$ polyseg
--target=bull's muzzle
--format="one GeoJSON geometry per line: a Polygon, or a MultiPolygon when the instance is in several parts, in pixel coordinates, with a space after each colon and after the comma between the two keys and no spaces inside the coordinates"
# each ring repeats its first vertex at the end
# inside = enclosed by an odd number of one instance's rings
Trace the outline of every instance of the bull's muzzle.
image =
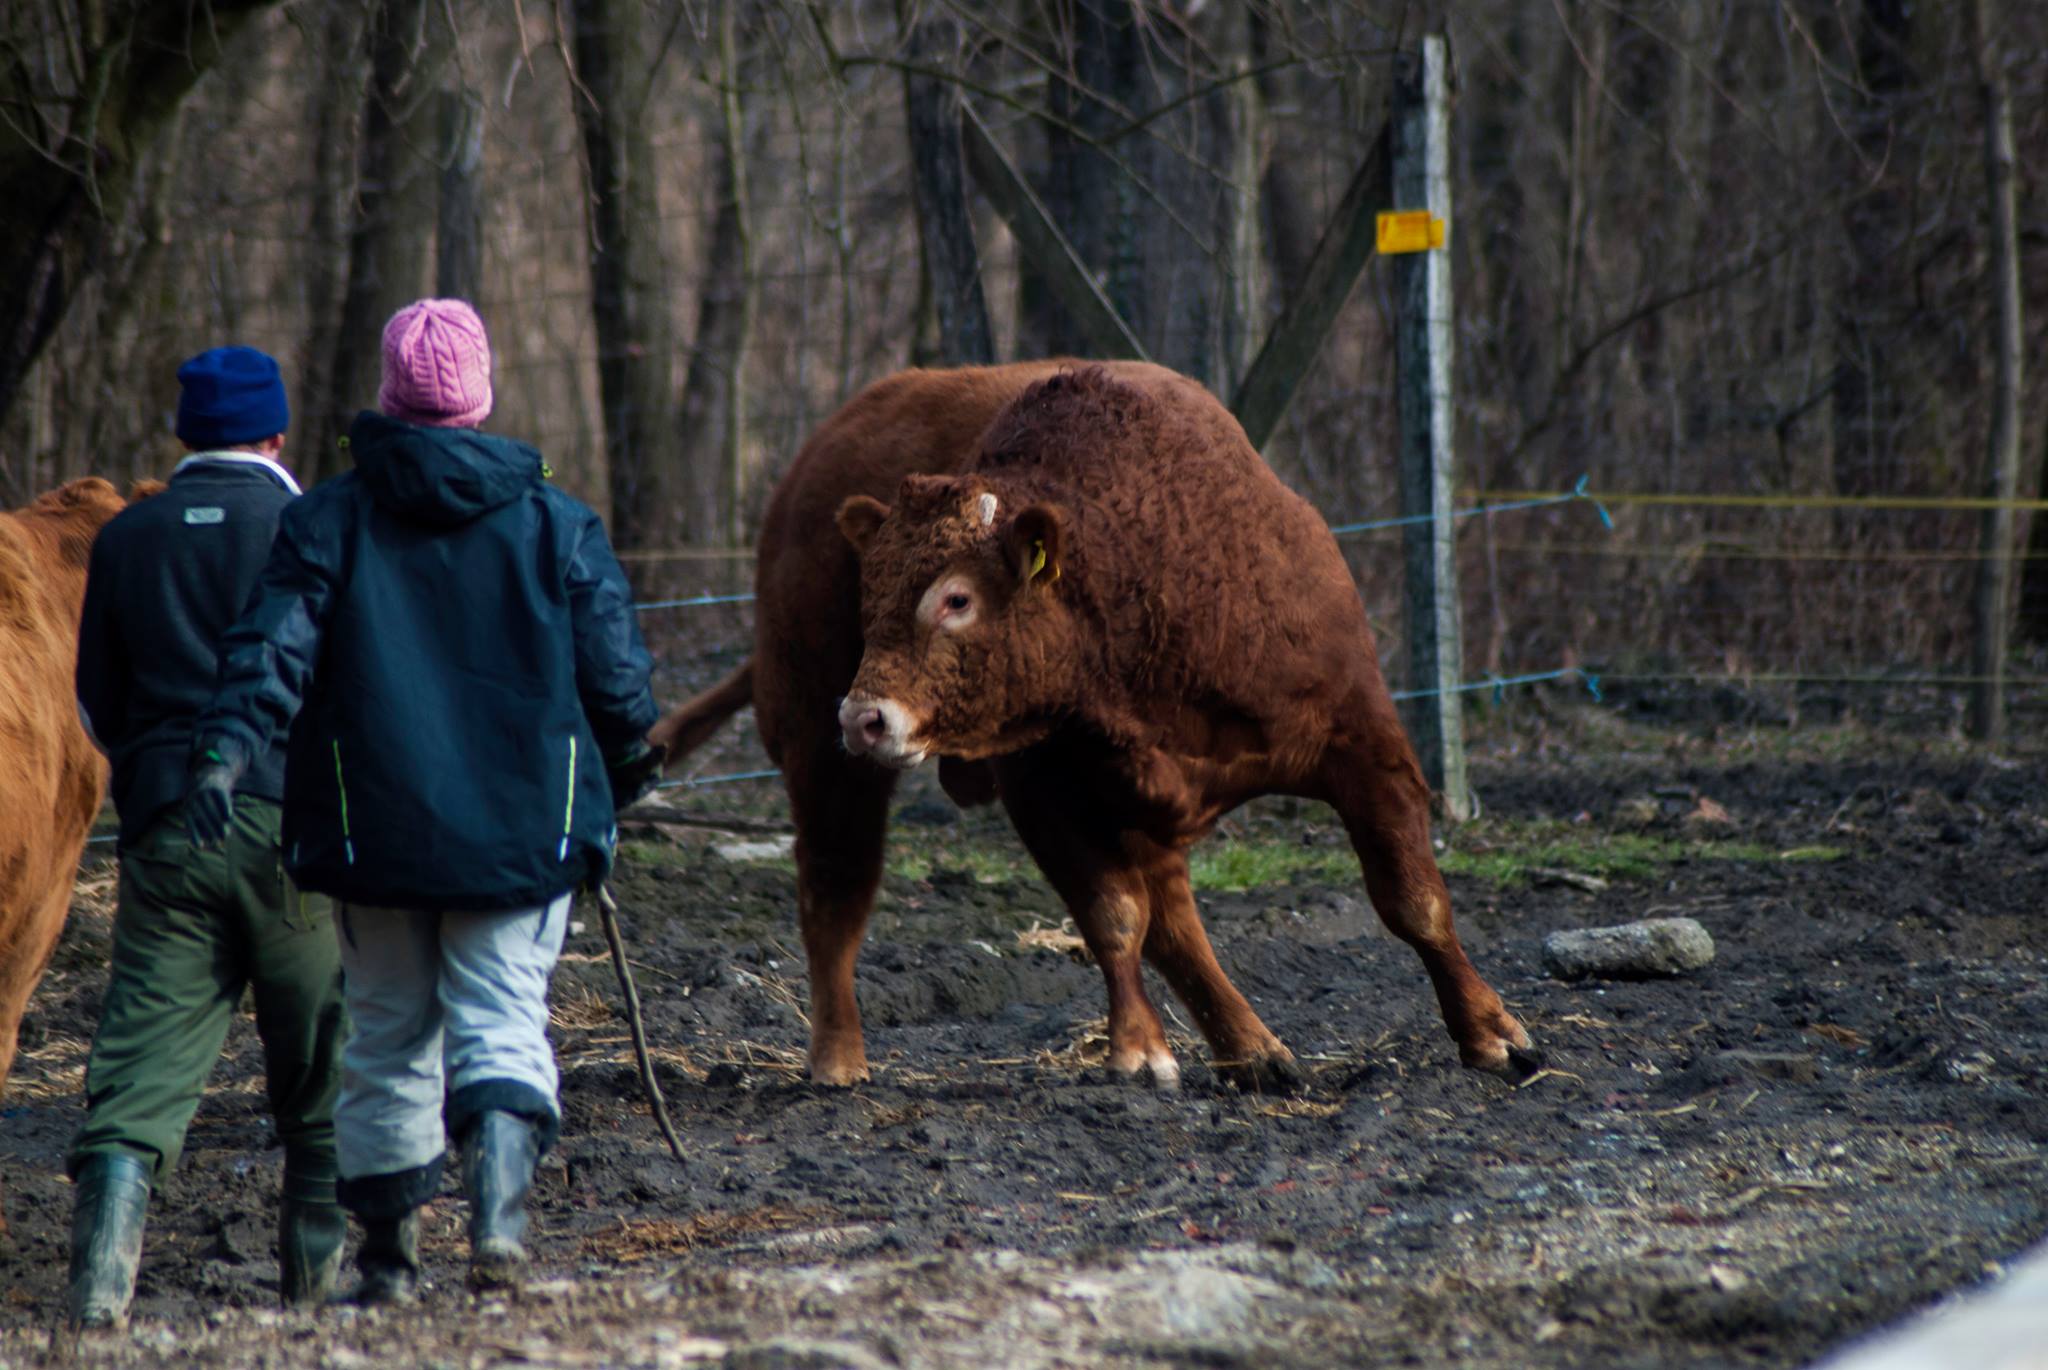
{"type": "Polygon", "coordinates": [[[917,724],[908,711],[896,701],[855,693],[842,700],[838,716],[846,748],[852,755],[865,757],[895,769],[911,769],[926,759],[928,749],[911,741],[917,724]]]}

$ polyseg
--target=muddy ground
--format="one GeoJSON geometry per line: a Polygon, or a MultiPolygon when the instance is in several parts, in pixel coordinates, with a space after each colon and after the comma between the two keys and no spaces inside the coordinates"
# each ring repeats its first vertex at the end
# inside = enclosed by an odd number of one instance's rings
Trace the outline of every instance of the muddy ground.
{"type": "MultiPolygon", "coordinates": [[[[634,825],[617,890],[687,1165],[669,1158],[642,1104],[595,909],[584,909],[555,985],[566,1122],[533,1204],[539,1280],[521,1301],[478,1301],[461,1288],[461,1204],[451,1187],[430,1209],[427,1304],[398,1315],[276,1313],[269,1202],[278,1166],[246,1019],[193,1125],[187,1162],[154,1206],[133,1331],[81,1350],[90,1363],[318,1364],[1143,1365],[1777,1366],[1800,1363],[1947,1291],[1997,1276],[2000,1262],[2048,1233],[2047,778],[2039,717],[1997,758],[1945,739],[1947,713],[1786,727],[1769,702],[1625,697],[1600,709],[1545,695],[1514,704],[1485,726],[1473,768],[1487,816],[1448,835],[1446,861],[1467,948],[1547,1050],[1549,1070],[1518,1088],[1458,1068],[1415,959],[1372,920],[1327,810],[1267,800],[1231,820],[1202,904],[1225,966],[1311,1073],[1299,1098],[1246,1097],[1216,1082],[1191,1034],[1178,1034],[1186,1085],[1165,1096],[1102,1077],[1100,978],[1059,946],[1060,909],[992,814],[961,815],[921,778],[900,795],[891,870],[860,968],[874,1083],[822,1092],[800,1078],[805,988],[773,782],[669,791],[692,825],[634,825]],[[1543,935],[1648,915],[1696,917],[1719,947],[1711,967],[1678,981],[1566,985],[1543,971],[1543,935]]],[[[96,856],[51,974],[36,997],[0,1134],[14,1257],[0,1268],[0,1366],[57,1360],[69,1191],[60,1173],[103,973],[111,874],[96,856]]],[[[709,773],[758,765],[741,728],[704,762],[709,773]]]]}

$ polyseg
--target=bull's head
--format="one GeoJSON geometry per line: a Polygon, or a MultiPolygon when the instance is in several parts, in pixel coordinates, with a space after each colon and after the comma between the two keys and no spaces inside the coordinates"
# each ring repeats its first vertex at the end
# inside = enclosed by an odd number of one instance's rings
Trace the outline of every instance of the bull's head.
{"type": "Polygon", "coordinates": [[[1006,484],[977,477],[911,476],[904,481],[893,508],[865,495],[850,498],[838,512],[839,527],[860,557],[864,656],[838,716],[849,751],[904,770],[936,754],[975,760],[1012,751],[1041,739],[1073,698],[1079,673],[1074,622],[1061,580],[1066,513],[1057,505],[1024,499],[1006,484]]]}

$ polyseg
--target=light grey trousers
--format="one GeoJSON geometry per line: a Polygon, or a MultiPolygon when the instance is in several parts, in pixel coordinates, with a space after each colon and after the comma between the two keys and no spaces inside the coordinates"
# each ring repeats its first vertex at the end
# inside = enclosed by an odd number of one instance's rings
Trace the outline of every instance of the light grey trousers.
{"type": "Polygon", "coordinates": [[[343,1051],[341,1084],[335,1110],[337,1160],[345,1189],[348,1181],[437,1166],[447,1146],[443,1104],[456,1131],[482,1108],[502,1108],[534,1117],[550,1138],[559,1115],[557,1067],[546,1036],[548,984],[566,933],[571,897],[565,894],[543,907],[485,913],[433,912],[343,904],[336,918],[351,1031],[343,1051]]]}

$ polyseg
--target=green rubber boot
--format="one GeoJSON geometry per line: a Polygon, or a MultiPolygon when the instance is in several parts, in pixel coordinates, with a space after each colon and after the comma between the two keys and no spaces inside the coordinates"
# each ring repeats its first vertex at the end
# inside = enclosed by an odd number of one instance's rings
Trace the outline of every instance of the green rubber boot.
{"type": "Polygon", "coordinates": [[[78,1330],[118,1330],[126,1326],[141,1254],[145,1217],[150,1195],[150,1165],[133,1153],[105,1152],[88,1155],[77,1167],[68,1295],[69,1326],[78,1330]]]}
{"type": "Polygon", "coordinates": [[[418,1253],[418,1210],[395,1219],[363,1219],[364,1237],[355,1256],[361,1279],[349,1298],[352,1303],[364,1306],[404,1306],[418,1301],[422,1273],[418,1253]]]}
{"type": "Polygon", "coordinates": [[[469,1281],[473,1289],[517,1289],[530,1264],[523,1243],[527,1222],[525,1207],[540,1152],[540,1137],[527,1118],[498,1109],[481,1112],[462,1140],[462,1177],[471,1207],[469,1230],[472,1251],[469,1281]]]}
{"type": "Polygon", "coordinates": [[[332,1153],[306,1155],[287,1152],[279,1212],[278,1247],[280,1301],[286,1304],[323,1304],[335,1297],[347,1231],[346,1216],[336,1201],[336,1167],[332,1153]]]}

